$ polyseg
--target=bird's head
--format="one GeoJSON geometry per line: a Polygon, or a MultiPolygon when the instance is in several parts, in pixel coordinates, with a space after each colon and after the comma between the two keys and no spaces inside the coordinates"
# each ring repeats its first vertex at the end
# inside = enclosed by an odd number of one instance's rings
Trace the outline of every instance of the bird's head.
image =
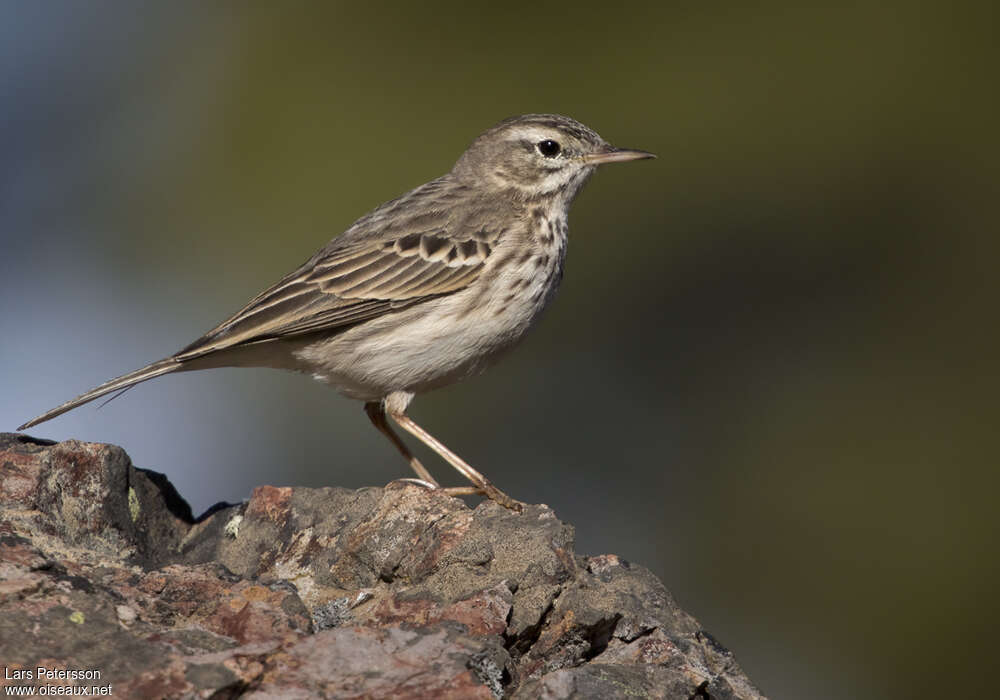
{"type": "Polygon", "coordinates": [[[495,188],[519,199],[559,197],[568,205],[599,164],[656,157],[649,152],[613,147],[590,128],[568,117],[549,114],[530,114],[507,119],[481,134],[458,160],[452,172],[457,178],[474,186],[495,188]]]}

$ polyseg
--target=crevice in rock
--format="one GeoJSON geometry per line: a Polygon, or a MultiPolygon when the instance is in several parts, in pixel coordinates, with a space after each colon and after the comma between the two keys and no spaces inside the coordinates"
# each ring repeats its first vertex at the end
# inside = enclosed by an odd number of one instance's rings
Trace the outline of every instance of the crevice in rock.
{"type": "Polygon", "coordinates": [[[208,696],[209,700],[236,700],[253,691],[257,690],[260,686],[268,667],[271,666],[270,657],[260,659],[261,663],[261,669],[259,673],[251,678],[238,680],[226,686],[219,688],[208,696]]]}
{"type": "Polygon", "coordinates": [[[387,571],[383,568],[378,574],[378,579],[387,584],[391,584],[399,578],[396,574],[402,564],[401,560],[395,563],[390,570],[387,571]]]}
{"type": "Polygon", "coordinates": [[[706,680],[701,683],[693,692],[689,697],[688,700],[712,700],[712,696],[709,694],[708,689],[709,681],[706,680]]]}
{"type": "Polygon", "coordinates": [[[521,634],[511,635],[504,633],[504,646],[514,659],[527,654],[540,637],[543,630],[547,624],[562,590],[559,589],[540,616],[538,622],[528,627],[521,634]]]}
{"type": "Polygon", "coordinates": [[[220,688],[208,696],[209,700],[236,700],[244,695],[250,689],[247,683],[238,682],[224,687],[220,688]]]}
{"type": "Polygon", "coordinates": [[[607,649],[614,632],[622,618],[622,614],[616,614],[612,618],[600,620],[588,630],[587,640],[590,646],[582,655],[580,663],[585,663],[597,657],[607,649]]]}

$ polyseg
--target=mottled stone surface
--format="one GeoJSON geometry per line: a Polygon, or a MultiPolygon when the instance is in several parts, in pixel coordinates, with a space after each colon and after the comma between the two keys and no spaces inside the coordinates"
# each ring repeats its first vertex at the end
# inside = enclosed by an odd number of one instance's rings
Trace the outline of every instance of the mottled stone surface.
{"type": "Polygon", "coordinates": [[[650,571],[610,555],[583,557],[573,552],[573,530],[542,505],[515,514],[487,501],[471,509],[463,502],[407,482],[357,490],[258,487],[244,504],[217,507],[197,520],[163,475],[135,468],[120,447],[71,441],[55,444],[18,435],[0,433],[0,655],[6,668],[21,671],[41,666],[102,672],[100,680],[0,679],[4,685],[35,684],[112,685],[116,697],[391,698],[761,698],[731,655],[682,610],[650,571]]]}

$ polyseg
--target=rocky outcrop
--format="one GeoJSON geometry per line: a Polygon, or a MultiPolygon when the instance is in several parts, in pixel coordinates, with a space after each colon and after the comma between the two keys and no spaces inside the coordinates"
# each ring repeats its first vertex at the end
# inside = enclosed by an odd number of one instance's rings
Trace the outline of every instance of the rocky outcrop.
{"type": "Polygon", "coordinates": [[[6,668],[4,685],[71,685],[120,697],[383,698],[761,698],[728,651],[712,639],[648,570],[612,555],[585,557],[573,552],[573,531],[542,504],[516,514],[487,501],[472,509],[461,501],[405,481],[361,490],[258,487],[244,504],[217,506],[197,520],[163,475],[133,467],[124,451],[115,446],[71,441],[57,444],[12,434],[0,434],[0,655],[6,668]],[[63,670],[63,679],[38,679],[38,668],[63,670]]]}

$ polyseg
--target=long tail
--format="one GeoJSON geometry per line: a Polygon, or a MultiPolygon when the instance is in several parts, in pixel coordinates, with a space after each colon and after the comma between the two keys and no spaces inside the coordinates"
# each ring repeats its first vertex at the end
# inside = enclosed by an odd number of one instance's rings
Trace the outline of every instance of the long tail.
{"type": "Polygon", "coordinates": [[[93,389],[61,405],[46,412],[18,427],[18,431],[23,430],[49,420],[81,405],[112,392],[128,388],[142,382],[180,369],[183,363],[175,358],[166,358],[124,375],[108,381],[93,389]]]}

